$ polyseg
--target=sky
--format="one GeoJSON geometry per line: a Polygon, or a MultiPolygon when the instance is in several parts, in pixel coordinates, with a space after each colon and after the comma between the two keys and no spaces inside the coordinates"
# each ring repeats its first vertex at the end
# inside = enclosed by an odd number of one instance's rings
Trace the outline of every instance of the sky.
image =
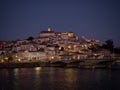
{"type": "Polygon", "coordinates": [[[40,31],[47,30],[48,27],[51,27],[52,30],[56,32],[61,32],[70,31],[75,33],[75,35],[80,36],[84,36],[90,39],[95,39],[99,40],[103,42],[109,39],[113,39],[115,46],[116,46],[120,47],[120,0],[0,0],[0,40],[8,40],[25,39],[29,37],[29,36],[38,37],[40,31]]]}

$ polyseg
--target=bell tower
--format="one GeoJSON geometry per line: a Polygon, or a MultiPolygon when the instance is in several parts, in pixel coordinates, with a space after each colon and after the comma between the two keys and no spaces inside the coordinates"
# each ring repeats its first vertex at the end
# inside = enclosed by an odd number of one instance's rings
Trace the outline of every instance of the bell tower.
{"type": "Polygon", "coordinates": [[[48,26],[48,32],[52,31],[51,30],[50,26],[49,28],[48,26]]]}

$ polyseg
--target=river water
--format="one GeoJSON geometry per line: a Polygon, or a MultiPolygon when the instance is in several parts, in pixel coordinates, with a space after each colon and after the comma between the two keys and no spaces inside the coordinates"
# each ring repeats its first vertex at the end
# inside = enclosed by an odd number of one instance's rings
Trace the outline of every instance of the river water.
{"type": "Polygon", "coordinates": [[[120,90],[120,69],[113,69],[115,70],[107,69],[88,69],[70,68],[64,68],[46,67],[37,67],[33,68],[24,68],[6,69],[0,69],[0,90],[120,90]]]}

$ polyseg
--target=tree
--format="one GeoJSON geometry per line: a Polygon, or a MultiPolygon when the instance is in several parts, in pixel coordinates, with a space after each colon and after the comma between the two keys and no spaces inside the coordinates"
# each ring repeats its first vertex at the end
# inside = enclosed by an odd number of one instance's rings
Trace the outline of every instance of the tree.
{"type": "Polygon", "coordinates": [[[112,53],[113,51],[114,45],[113,40],[110,39],[106,41],[107,47],[112,53]]]}
{"type": "Polygon", "coordinates": [[[114,48],[114,53],[119,54],[120,54],[120,48],[114,48]]]}
{"type": "Polygon", "coordinates": [[[114,43],[112,39],[108,39],[110,40],[106,40],[105,42],[106,43],[102,45],[102,48],[110,50],[112,53],[114,48],[114,43]]]}
{"type": "Polygon", "coordinates": [[[34,39],[31,35],[30,38],[29,36],[27,40],[32,41],[34,39]]]}

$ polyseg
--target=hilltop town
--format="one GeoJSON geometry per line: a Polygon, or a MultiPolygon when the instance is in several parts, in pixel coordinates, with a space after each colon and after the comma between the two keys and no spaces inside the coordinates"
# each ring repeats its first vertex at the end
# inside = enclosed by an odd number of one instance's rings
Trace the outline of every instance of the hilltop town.
{"type": "Polygon", "coordinates": [[[82,36],[77,36],[73,33],[75,32],[55,32],[50,29],[52,28],[48,28],[48,30],[42,31],[40,32],[38,37],[34,38],[33,37],[29,37],[28,39],[19,40],[11,41],[1,41],[0,44],[0,62],[9,62],[34,61],[38,60],[41,61],[61,60],[77,60],[89,58],[90,59],[95,59],[95,58],[99,59],[111,57],[112,55],[110,51],[102,48],[96,51],[95,48],[101,46],[101,42],[99,40],[87,39],[86,37],[82,36]]]}

